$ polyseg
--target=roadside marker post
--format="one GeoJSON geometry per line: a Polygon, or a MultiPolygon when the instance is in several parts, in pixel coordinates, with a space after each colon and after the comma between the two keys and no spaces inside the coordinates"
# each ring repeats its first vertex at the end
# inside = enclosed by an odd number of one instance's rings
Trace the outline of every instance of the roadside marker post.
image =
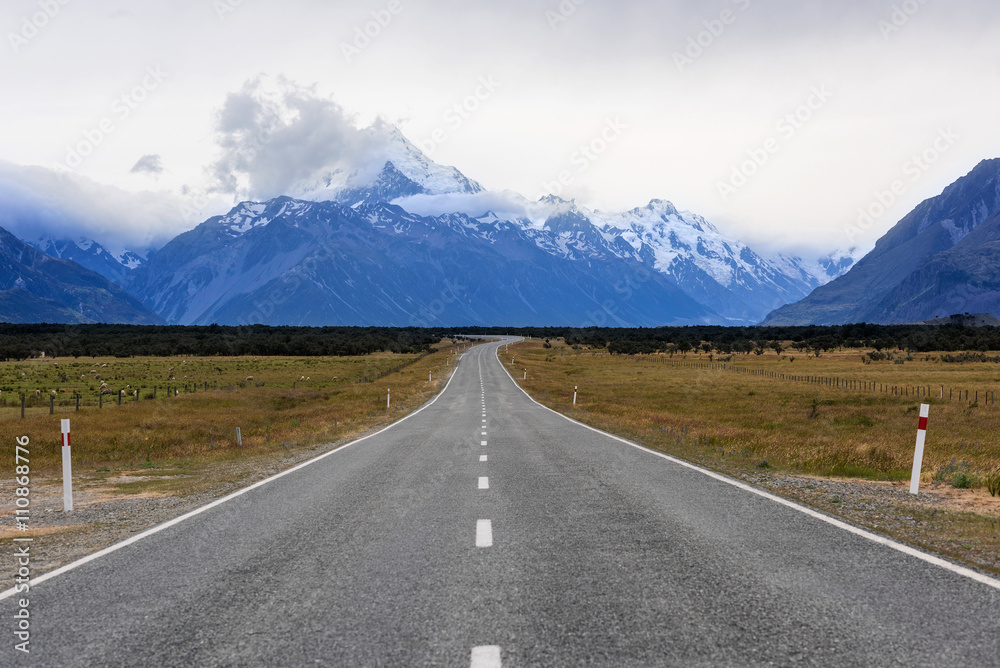
{"type": "Polygon", "coordinates": [[[916,440],[915,452],[909,492],[914,495],[918,494],[922,460],[924,449],[929,408],[929,404],[921,404],[920,407],[918,429],[916,440]]]}
{"type": "Polygon", "coordinates": [[[391,388],[387,388],[387,410],[391,408],[390,402],[391,392],[391,388]]]}
{"type": "Polygon", "coordinates": [[[237,443],[238,447],[242,447],[241,427],[237,427],[236,429],[237,443]]]}
{"type": "Polygon", "coordinates": [[[64,511],[73,511],[72,485],[71,452],[70,441],[70,419],[61,419],[62,445],[63,490],[64,496],[64,511]]]}
{"type": "Polygon", "coordinates": [[[526,369],[524,369],[524,373],[523,380],[526,380],[526,369]]]}
{"type": "Polygon", "coordinates": [[[578,386],[574,386],[573,405],[576,405],[577,401],[577,396],[578,386]]]}

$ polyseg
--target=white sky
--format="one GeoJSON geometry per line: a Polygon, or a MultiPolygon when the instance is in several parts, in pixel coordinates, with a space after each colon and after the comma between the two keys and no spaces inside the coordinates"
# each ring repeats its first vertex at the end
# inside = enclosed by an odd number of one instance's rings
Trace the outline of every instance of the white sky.
{"type": "Polygon", "coordinates": [[[331,99],[362,127],[381,116],[420,145],[439,127],[448,135],[431,154],[491,189],[513,189],[534,200],[565,170],[572,180],[561,193],[593,208],[621,210],[661,197],[710,219],[725,232],[765,251],[784,249],[817,253],[857,245],[866,250],[902,216],[986,159],[1000,156],[1000,26],[997,3],[987,0],[773,0],[603,2],[594,0],[488,2],[409,0],[333,3],[320,0],[192,0],[177,2],[90,0],[5,0],[0,15],[0,120],[0,162],[50,168],[108,118],[113,129],[72,172],[127,191],[156,191],[156,214],[130,204],[120,223],[170,236],[226,208],[231,199],[199,204],[197,221],[167,213],[163,203],[181,191],[203,192],[211,164],[219,158],[217,115],[229,95],[260,74],[288,79],[331,99]],[[847,227],[897,179],[906,186],[874,224],[849,236],[847,227]],[[730,181],[733,168],[768,147],[774,151],[745,183],[723,198],[718,185],[730,181]],[[360,52],[347,59],[343,50],[373,18],[373,11],[392,18],[360,52]],[[617,118],[619,126],[601,154],[588,161],[576,154],[617,118]],[[477,92],[483,97],[460,123],[447,110],[477,92]],[[674,57],[700,36],[704,51],[680,68],[674,57]],[[158,156],[163,172],[130,171],[143,156],[158,156]],[[120,98],[144,82],[148,90],[140,90],[126,116],[120,98]],[[793,131],[781,120],[798,109],[805,120],[793,131]],[[932,160],[916,171],[906,162],[926,151],[932,160]],[[830,94],[812,98],[814,110],[800,109],[817,89],[830,94]],[[482,79],[494,81],[495,91],[480,87],[482,79]]]}

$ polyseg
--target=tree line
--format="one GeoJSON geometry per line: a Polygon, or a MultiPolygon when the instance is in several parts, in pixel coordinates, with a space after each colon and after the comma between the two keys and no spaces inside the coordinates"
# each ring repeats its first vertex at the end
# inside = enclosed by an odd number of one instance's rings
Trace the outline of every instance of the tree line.
{"type": "Polygon", "coordinates": [[[188,355],[193,356],[349,356],[378,352],[411,353],[428,352],[441,337],[430,330],[415,328],[360,327],[272,327],[260,325],[238,326],[150,326],[103,324],[72,325],[50,324],[0,324],[0,360],[21,360],[44,355],[48,357],[115,357],[188,355]]]}
{"type": "Polygon", "coordinates": [[[801,326],[743,327],[705,326],[638,328],[506,327],[399,328],[385,327],[276,327],[260,325],[236,326],[155,326],[96,324],[81,325],[0,323],[0,360],[21,360],[44,355],[54,357],[211,356],[334,356],[363,355],[377,352],[416,353],[428,351],[443,338],[508,335],[546,339],[563,338],[568,345],[586,346],[619,354],[698,351],[724,354],[792,350],[814,353],[844,348],[869,348],[875,351],[891,350],[983,353],[1000,350],[1000,327],[967,325],[956,323],[935,326],[858,324],[831,326],[801,326]]]}
{"type": "Polygon", "coordinates": [[[746,326],[732,327],[709,325],[701,326],[638,328],[579,328],[545,327],[507,328],[464,328],[462,332],[472,334],[507,334],[545,338],[563,338],[567,344],[585,346],[621,354],[643,354],[692,351],[715,352],[723,354],[761,352],[771,349],[823,352],[843,348],[869,348],[876,351],[901,350],[916,352],[983,352],[1000,350],[1000,327],[986,326],[971,326],[958,323],[939,325],[886,325],[860,323],[834,326],[746,326]]]}

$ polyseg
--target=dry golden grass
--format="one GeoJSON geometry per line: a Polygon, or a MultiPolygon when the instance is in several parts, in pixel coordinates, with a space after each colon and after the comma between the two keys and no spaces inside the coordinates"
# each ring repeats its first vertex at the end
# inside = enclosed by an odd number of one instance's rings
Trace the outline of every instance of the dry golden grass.
{"type": "Polygon", "coordinates": [[[978,478],[1000,464],[1000,405],[987,402],[987,393],[1000,388],[1000,366],[992,363],[945,364],[935,355],[919,355],[901,365],[892,362],[862,363],[862,350],[822,354],[819,358],[785,354],[746,355],[710,365],[708,355],[668,356],[614,356],[572,349],[557,341],[547,350],[540,341],[528,341],[511,347],[506,359],[515,356],[517,379],[528,369],[524,388],[548,406],[592,424],[659,449],[726,468],[744,468],[762,465],[797,473],[890,480],[910,477],[920,402],[931,404],[923,471],[927,479],[953,462],[978,478]],[[840,378],[841,387],[789,377],[840,378]],[[574,384],[580,387],[577,406],[571,405],[574,384]],[[869,390],[844,387],[851,380],[861,389],[867,381],[869,390]],[[959,390],[969,392],[969,401],[957,399],[959,390]],[[943,384],[945,400],[939,398],[943,384]]]}
{"type": "MultiPolygon", "coordinates": [[[[61,462],[60,419],[71,418],[74,472],[83,475],[137,468],[166,473],[204,468],[214,462],[257,457],[278,457],[294,448],[339,440],[395,420],[422,404],[440,390],[453,367],[455,345],[440,343],[435,353],[426,356],[382,354],[347,358],[152,358],[58,361],[61,375],[97,367],[119,385],[150,387],[155,380],[162,388],[157,399],[128,400],[122,406],[107,400],[103,409],[88,408],[75,412],[70,405],[49,416],[47,407],[21,419],[18,412],[7,412],[0,422],[0,439],[12,444],[17,437],[28,436],[32,474],[56,473],[61,462]],[[209,382],[211,388],[218,379],[220,389],[190,393],[167,397],[162,390],[169,375],[188,375],[188,384],[209,382]],[[408,362],[413,363],[374,382],[357,383],[358,378],[373,371],[383,371],[408,362]],[[386,388],[391,388],[392,408],[386,408],[386,388]],[[236,427],[241,429],[242,447],[237,445],[236,427]]],[[[27,368],[34,377],[53,374],[51,362],[0,364],[0,383],[19,377],[27,368]]],[[[186,484],[164,478],[154,486],[168,493],[186,484]]],[[[149,490],[149,483],[133,487],[149,490]]]]}

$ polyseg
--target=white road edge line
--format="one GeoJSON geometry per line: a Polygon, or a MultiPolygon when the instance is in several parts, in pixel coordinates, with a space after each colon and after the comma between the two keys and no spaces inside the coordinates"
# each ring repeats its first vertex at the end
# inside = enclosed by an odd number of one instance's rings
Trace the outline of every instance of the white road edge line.
{"type": "Polygon", "coordinates": [[[479,646],[472,648],[471,655],[470,668],[502,668],[501,657],[501,648],[494,645],[492,646],[479,646]]]}
{"type": "Polygon", "coordinates": [[[491,547],[493,543],[492,530],[492,524],[490,519],[482,519],[477,520],[476,531],[476,547],[491,547]]]}
{"type": "MultiPolygon", "coordinates": [[[[456,375],[453,370],[451,378],[441,391],[428,402],[413,412],[373,433],[350,442],[292,467],[279,473],[259,481],[173,519],[143,531],[120,542],[72,562],[54,570],[31,579],[31,585],[34,586],[79,567],[173,526],[253,490],[308,466],[391,429],[433,405],[447,390],[456,375]]],[[[13,587],[0,593],[0,601],[12,596],[18,591],[13,587]]],[[[459,359],[469,352],[461,354],[459,359]]]]}
{"type": "Polygon", "coordinates": [[[827,523],[855,535],[885,546],[993,588],[1000,590],[1000,580],[948,561],[942,558],[888,538],[857,527],[790,500],[765,491],[675,457],[653,450],[641,445],[582,423],[541,404],[529,395],[515,380],[499,360],[499,346],[496,350],[496,359],[516,388],[523,392],[529,400],[541,407],[575,424],[647,453],[700,473],[717,480],[762,497],[827,523]]]}
{"type": "Polygon", "coordinates": [[[478,489],[482,490],[489,489],[489,478],[486,476],[480,476],[478,479],[478,489]]]}

